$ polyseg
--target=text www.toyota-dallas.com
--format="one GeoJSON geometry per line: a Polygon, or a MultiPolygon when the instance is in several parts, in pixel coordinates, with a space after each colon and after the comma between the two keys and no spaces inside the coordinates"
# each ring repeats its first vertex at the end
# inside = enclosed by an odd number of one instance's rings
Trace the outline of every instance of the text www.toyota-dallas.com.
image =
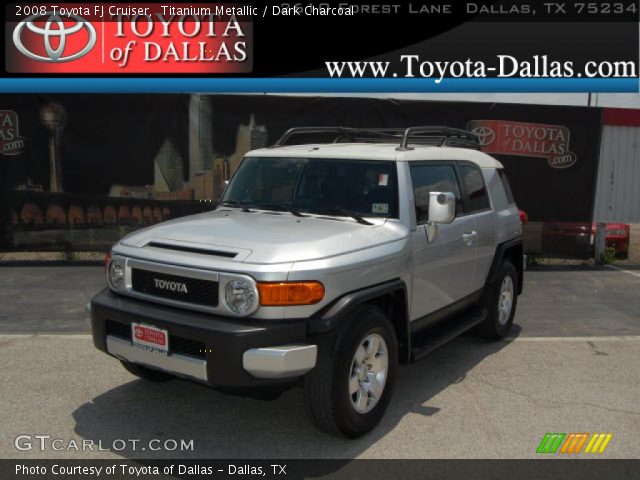
{"type": "Polygon", "coordinates": [[[385,61],[325,61],[326,69],[330,77],[337,78],[418,78],[433,79],[438,85],[448,78],[524,78],[539,79],[550,78],[554,79],[569,78],[638,78],[638,67],[635,61],[588,61],[581,65],[576,65],[573,61],[553,60],[547,55],[535,55],[527,59],[522,59],[509,55],[495,55],[495,61],[490,62],[471,59],[448,61],[422,59],[419,55],[406,54],[399,57],[397,62],[385,61]]]}
{"type": "Polygon", "coordinates": [[[14,442],[15,449],[19,451],[34,451],[45,452],[68,451],[86,452],[97,451],[112,451],[119,452],[123,451],[142,452],[146,451],[157,452],[180,452],[195,451],[194,439],[154,438],[149,439],[131,438],[99,439],[95,440],[91,439],[66,438],[58,437],[54,435],[37,433],[39,434],[22,434],[15,437],[14,442]]]}

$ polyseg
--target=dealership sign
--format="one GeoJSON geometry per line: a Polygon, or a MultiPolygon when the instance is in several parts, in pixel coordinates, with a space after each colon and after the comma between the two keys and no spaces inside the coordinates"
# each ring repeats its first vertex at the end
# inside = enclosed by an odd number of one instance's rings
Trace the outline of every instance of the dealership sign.
{"type": "Polygon", "coordinates": [[[6,68],[9,72],[38,74],[65,73],[200,73],[205,74],[228,73],[249,73],[252,69],[252,23],[242,7],[236,7],[229,4],[189,4],[188,8],[156,4],[82,4],[65,4],[44,6],[15,5],[8,8],[5,38],[5,56],[6,68]]]}
{"type": "Polygon", "coordinates": [[[25,138],[20,136],[19,131],[18,115],[15,111],[9,110],[0,110],[0,154],[8,156],[18,155],[24,152],[25,144],[25,138]]]}
{"type": "Polygon", "coordinates": [[[468,123],[468,129],[478,136],[481,146],[481,150],[487,153],[545,158],[552,168],[561,169],[568,168],[574,165],[577,160],[576,154],[570,151],[570,130],[565,126],[498,120],[474,120],[468,123]]]}

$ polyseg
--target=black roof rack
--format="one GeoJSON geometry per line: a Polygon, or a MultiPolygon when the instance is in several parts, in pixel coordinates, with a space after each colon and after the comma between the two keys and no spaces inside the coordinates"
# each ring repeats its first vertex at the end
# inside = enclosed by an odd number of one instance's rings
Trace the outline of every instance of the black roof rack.
{"type": "Polygon", "coordinates": [[[408,128],[361,128],[339,127],[297,127],[287,130],[282,136],[272,147],[273,148],[289,145],[290,138],[296,135],[331,135],[333,138],[332,143],[338,143],[346,142],[353,143],[399,143],[397,150],[401,151],[412,150],[411,144],[417,145],[448,146],[479,149],[480,145],[478,137],[469,131],[443,126],[417,126],[408,128]]]}

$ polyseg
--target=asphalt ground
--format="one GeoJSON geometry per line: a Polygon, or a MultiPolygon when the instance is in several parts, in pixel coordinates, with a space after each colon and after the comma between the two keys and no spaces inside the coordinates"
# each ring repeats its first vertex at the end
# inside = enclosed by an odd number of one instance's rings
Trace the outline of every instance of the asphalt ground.
{"type": "Polygon", "coordinates": [[[520,297],[512,337],[500,342],[487,342],[467,335],[443,347],[417,363],[400,368],[394,398],[379,427],[358,441],[337,438],[317,432],[306,419],[302,390],[294,389],[271,402],[227,395],[200,385],[180,380],[151,385],[128,374],[117,361],[95,350],[88,334],[83,305],[105,284],[101,267],[0,267],[0,458],[415,458],[537,458],[536,449],[546,432],[604,432],[614,434],[604,454],[579,454],[580,458],[640,458],[640,270],[620,270],[609,267],[544,267],[525,272],[525,293],[520,297]],[[46,439],[44,452],[34,438],[31,450],[17,450],[14,440],[20,435],[47,435],[60,439],[57,452],[46,439]],[[95,449],[78,452],[65,446],[92,441],[95,449]],[[193,450],[169,450],[182,440],[193,445],[193,450]],[[168,449],[157,450],[168,439],[168,449]]]}

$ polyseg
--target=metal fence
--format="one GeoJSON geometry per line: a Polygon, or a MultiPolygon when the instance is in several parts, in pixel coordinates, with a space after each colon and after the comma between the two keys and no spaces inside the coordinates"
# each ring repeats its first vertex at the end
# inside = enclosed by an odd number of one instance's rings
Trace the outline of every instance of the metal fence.
{"type": "Polygon", "coordinates": [[[619,255],[614,261],[614,263],[624,265],[640,265],[640,224],[630,224],[630,231],[628,253],[627,255],[619,255]]]}

